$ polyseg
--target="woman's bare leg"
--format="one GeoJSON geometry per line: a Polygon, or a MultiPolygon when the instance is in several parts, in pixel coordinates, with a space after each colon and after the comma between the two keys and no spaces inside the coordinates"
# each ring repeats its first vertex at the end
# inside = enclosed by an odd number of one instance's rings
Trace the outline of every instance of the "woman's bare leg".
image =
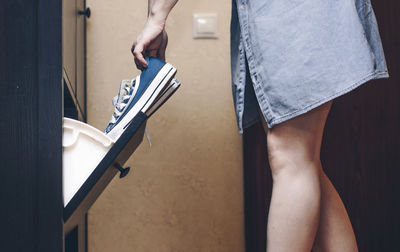
{"type": "Polygon", "coordinates": [[[320,169],[321,193],[321,212],[319,226],[313,248],[313,252],[354,252],[358,251],[356,240],[352,226],[344,205],[339,195],[331,182],[323,170],[321,164],[320,169]]]}
{"type": "Polygon", "coordinates": [[[322,168],[319,156],[324,125],[332,103],[331,101],[305,114],[281,124],[269,130],[264,120],[264,128],[269,139],[268,144],[270,164],[274,180],[274,184],[267,230],[268,235],[267,246],[267,252],[282,251],[310,251],[310,247],[315,236],[313,252],[325,251],[323,252],[338,251],[350,252],[358,251],[355,236],[350,221],[343,203],[334,187],[322,168]],[[285,137],[295,137],[293,140],[299,144],[305,143],[297,154],[290,157],[294,150],[289,149],[285,160],[284,144],[290,144],[290,139],[285,141],[285,137]],[[307,197],[305,188],[300,185],[308,180],[312,183],[307,188],[312,191],[307,197]],[[290,183],[290,180],[297,182],[300,186],[293,185],[285,188],[285,183],[290,183]],[[293,178],[293,173],[297,170],[304,177],[293,178]],[[294,162],[300,160],[295,169],[289,164],[294,162]],[[315,179],[315,172],[319,177],[319,189],[315,179]],[[308,168],[301,168],[303,163],[309,163],[308,168]],[[314,132],[315,138],[308,136],[309,132],[314,132]],[[310,126],[308,131],[303,129],[307,124],[310,126]],[[283,194],[292,191],[292,195],[284,195],[283,194]],[[296,192],[296,187],[300,187],[300,192],[296,192]],[[304,137],[299,136],[303,130],[304,137]],[[286,169],[286,174],[291,176],[282,175],[286,169]],[[281,125],[279,132],[275,130],[281,125]],[[301,138],[296,140],[296,135],[301,138]],[[286,209],[290,211],[281,211],[286,209]]]}
{"type": "Polygon", "coordinates": [[[270,252],[310,252],[312,248],[319,223],[321,195],[320,176],[320,148],[322,140],[323,131],[328,113],[331,107],[332,100],[306,113],[279,124],[269,130],[264,120],[264,126],[267,137],[268,156],[273,180],[273,187],[270,208],[268,217],[267,236],[267,251],[270,252]]]}

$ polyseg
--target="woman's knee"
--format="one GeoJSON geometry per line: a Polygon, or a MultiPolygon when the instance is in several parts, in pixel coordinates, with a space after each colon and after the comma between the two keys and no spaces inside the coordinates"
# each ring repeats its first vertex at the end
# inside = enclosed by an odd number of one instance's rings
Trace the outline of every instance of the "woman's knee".
{"type": "Polygon", "coordinates": [[[315,144],[307,143],[299,139],[293,141],[288,139],[276,136],[271,133],[267,139],[267,143],[268,157],[273,179],[282,174],[296,176],[303,172],[318,172],[318,168],[320,160],[319,150],[315,144]]]}
{"type": "Polygon", "coordinates": [[[318,166],[320,161],[320,152],[324,127],[325,123],[326,115],[320,115],[319,118],[305,118],[309,115],[305,115],[282,123],[267,131],[267,144],[268,156],[273,175],[283,170],[298,172],[305,167],[312,166],[318,166]]]}
{"type": "Polygon", "coordinates": [[[310,167],[318,166],[320,159],[320,151],[325,123],[333,101],[329,101],[308,112],[278,124],[271,129],[268,128],[264,121],[264,126],[267,138],[267,142],[268,156],[273,176],[282,171],[299,172],[305,167],[312,166],[310,167]]]}

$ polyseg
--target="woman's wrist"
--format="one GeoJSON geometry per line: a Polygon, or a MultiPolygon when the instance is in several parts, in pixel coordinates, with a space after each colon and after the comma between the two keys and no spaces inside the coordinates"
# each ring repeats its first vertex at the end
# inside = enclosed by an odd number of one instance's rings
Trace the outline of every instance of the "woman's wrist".
{"type": "Polygon", "coordinates": [[[148,16],[148,19],[152,21],[156,24],[161,25],[164,27],[166,22],[167,17],[169,13],[169,10],[165,8],[166,7],[161,4],[160,5],[160,1],[155,2],[151,7],[150,5],[148,16]]]}
{"type": "Polygon", "coordinates": [[[156,26],[160,27],[160,28],[162,31],[165,27],[167,15],[163,14],[159,12],[156,12],[150,11],[148,17],[148,22],[156,26]]]}
{"type": "Polygon", "coordinates": [[[159,26],[165,27],[166,20],[168,16],[169,13],[174,6],[176,4],[177,0],[149,0],[148,11],[148,20],[159,26]]]}

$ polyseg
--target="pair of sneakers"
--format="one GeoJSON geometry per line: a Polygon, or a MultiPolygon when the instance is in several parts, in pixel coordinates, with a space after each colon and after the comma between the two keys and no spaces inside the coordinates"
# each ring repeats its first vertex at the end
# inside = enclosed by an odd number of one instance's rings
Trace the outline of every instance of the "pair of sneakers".
{"type": "Polygon", "coordinates": [[[170,98],[175,91],[179,88],[180,84],[174,77],[177,71],[175,67],[155,57],[147,57],[146,60],[149,66],[138,76],[131,80],[123,80],[120,85],[120,89],[118,95],[113,98],[114,111],[110,121],[105,131],[105,132],[112,140],[117,141],[124,131],[139,112],[145,113],[148,118],[165,102],[170,98]]]}

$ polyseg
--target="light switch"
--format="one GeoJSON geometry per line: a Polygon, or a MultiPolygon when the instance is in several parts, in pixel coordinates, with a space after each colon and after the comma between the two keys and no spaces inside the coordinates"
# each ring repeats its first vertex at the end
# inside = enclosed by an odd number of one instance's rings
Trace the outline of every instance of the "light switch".
{"type": "Polygon", "coordinates": [[[217,38],[217,14],[215,13],[212,13],[208,14],[193,14],[193,38],[217,38]]]}

